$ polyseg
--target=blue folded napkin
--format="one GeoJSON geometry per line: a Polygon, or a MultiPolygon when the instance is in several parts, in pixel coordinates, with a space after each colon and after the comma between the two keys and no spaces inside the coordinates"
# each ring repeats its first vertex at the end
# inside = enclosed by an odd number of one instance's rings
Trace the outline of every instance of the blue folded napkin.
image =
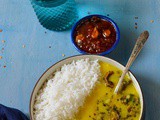
{"type": "Polygon", "coordinates": [[[1,104],[0,105],[0,120],[29,120],[22,112],[16,109],[7,107],[1,104]]]}

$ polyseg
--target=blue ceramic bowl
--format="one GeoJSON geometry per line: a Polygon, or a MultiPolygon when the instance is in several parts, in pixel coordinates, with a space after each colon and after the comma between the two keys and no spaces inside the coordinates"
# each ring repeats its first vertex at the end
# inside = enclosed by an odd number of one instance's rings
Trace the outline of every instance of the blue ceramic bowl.
{"type": "Polygon", "coordinates": [[[116,23],[111,19],[105,16],[101,15],[90,15],[88,16],[87,16],[79,20],[73,27],[71,31],[71,39],[73,44],[78,51],[83,54],[92,54],[90,53],[89,53],[81,49],[76,45],[74,36],[75,32],[75,30],[80,23],[81,25],[81,22],[85,20],[94,17],[92,16],[96,16],[111,23],[114,27],[116,32],[116,40],[112,47],[109,49],[101,53],[97,53],[97,55],[105,55],[109,53],[115,49],[120,39],[120,32],[118,27],[116,23]]]}

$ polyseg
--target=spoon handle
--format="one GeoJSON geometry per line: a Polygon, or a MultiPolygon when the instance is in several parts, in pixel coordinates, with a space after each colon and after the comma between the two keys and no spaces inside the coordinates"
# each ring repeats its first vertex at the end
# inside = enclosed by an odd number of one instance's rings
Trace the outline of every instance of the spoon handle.
{"type": "Polygon", "coordinates": [[[128,71],[130,67],[140,52],[143,47],[149,36],[149,32],[147,31],[143,31],[145,32],[141,33],[137,40],[132,52],[130,57],[122,74],[116,87],[114,93],[118,93],[120,87],[122,83],[123,79],[128,71]]]}

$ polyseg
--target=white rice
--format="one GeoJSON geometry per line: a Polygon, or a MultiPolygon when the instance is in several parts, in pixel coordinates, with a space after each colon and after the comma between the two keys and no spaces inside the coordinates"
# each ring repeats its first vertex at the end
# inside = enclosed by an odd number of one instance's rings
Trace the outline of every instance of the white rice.
{"type": "Polygon", "coordinates": [[[61,70],[56,72],[53,78],[47,81],[46,83],[39,92],[36,97],[35,103],[34,106],[34,119],[37,120],[62,120],[73,119],[74,115],[78,112],[79,107],[83,105],[85,98],[89,95],[95,84],[98,80],[100,75],[100,66],[97,60],[82,59],[80,60],[74,61],[70,64],[64,65],[61,68],[61,70]]]}

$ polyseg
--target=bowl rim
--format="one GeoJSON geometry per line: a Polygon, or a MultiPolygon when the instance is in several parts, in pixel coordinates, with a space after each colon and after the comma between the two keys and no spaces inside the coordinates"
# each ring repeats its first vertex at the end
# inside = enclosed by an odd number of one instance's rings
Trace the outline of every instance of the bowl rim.
{"type": "MultiPolygon", "coordinates": [[[[74,56],[67,57],[55,63],[45,70],[36,83],[33,88],[32,92],[30,96],[29,111],[30,116],[30,120],[34,120],[32,114],[33,111],[31,111],[31,105],[33,98],[33,94],[37,85],[40,81],[41,79],[48,71],[49,70],[53,67],[59,63],[64,61],[68,59],[79,57],[83,56],[87,57],[88,56],[99,57],[103,57],[101,58],[107,59],[117,64],[118,65],[119,65],[124,68],[124,65],[115,60],[112,59],[104,56],[96,55],[72,55],[74,56]]],[[[143,95],[141,96],[142,98],[142,107],[141,112],[142,110],[141,115],[139,120],[144,120],[145,118],[145,109],[146,111],[145,106],[144,95],[141,87],[138,80],[137,79],[133,73],[133,71],[132,73],[130,69],[129,71],[134,78],[135,78],[135,82],[136,82],[140,90],[140,93],[139,94],[143,95]]]]}
{"type": "Polygon", "coordinates": [[[110,18],[106,16],[97,14],[92,14],[94,15],[89,15],[82,18],[75,23],[71,30],[71,40],[73,44],[77,51],[83,54],[100,55],[104,55],[108,54],[114,50],[118,44],[120,40],[120,31],[118,25],[110,18]],[[96,16],[111,23],[115,29],[116,33],[116,40],[112,47],[109,49],[101,53],[93,54],[90,53],[83,50],[79,48],[78,47],[75,42],[74,37],[75,30],[77,27],[82,21],[90,18],[94,16],[96,16]]]}

